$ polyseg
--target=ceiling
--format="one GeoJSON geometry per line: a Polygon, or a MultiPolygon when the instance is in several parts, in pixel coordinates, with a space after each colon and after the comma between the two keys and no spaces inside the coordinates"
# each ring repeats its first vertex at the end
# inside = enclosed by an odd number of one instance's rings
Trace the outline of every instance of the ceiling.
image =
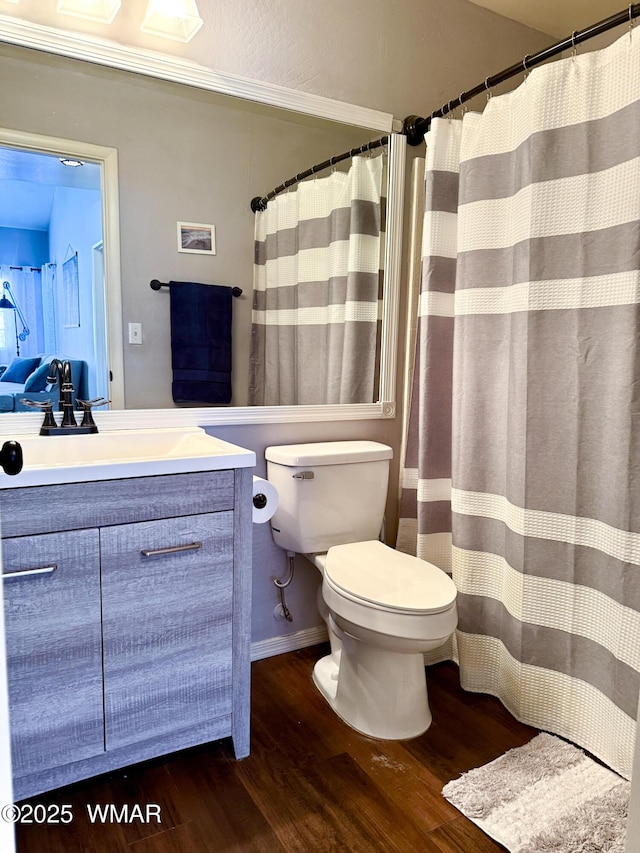
{"type": "Polygon", "coordinates": [[[57,187],[67,187],[79,189],[101,189],[101,170],[99,165],[90,162],[79,168],[65,167],[57,156],[9,148],[0,147],[0,227],[6,227],[48,231],[54,196],[57,187]]]}
{"type": "Polygon", "coordinates": [[[561,39],[619,12],[629,6],[621,0],[470,0],[475,4],[491,10],[497,13],[555,37],[561,39]]]}

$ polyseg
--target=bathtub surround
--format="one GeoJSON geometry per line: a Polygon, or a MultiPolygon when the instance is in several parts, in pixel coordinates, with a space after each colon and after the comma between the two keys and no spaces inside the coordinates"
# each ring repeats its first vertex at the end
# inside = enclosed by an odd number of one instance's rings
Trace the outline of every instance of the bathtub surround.
{"type": "Polygon", "coordinates": [[[637,411],[637,316],[639,296],[637,151],[633,143],[640,118],[640,37],[628,32],[604,50],[568,58],[537,69],[512,93],[490,99],[483,114],[467,114],[462,121],[434,120],[428,135],[419,348],[402,501],[401,546],[452,572],[459,591],[460,617],[456,651],[465,689],[496,694],[519,719],[577,742],[628,779],[631,770],[640,669],[636,640],[640,626],[640,594],[636,580],[640,558],[637,411]]]}

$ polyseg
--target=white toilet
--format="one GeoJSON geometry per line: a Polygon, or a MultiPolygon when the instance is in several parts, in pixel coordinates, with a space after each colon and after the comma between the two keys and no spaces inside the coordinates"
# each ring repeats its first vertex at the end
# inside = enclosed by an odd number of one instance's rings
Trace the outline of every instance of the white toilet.
{"type": "Polygon", "coordinates": [[[350,726],[363,734],[382,739],[407,739],[424,733],[431,723],[427,692],[423,653],[444,643],[457,627],[456,588],[449,576],[436,566],[392,549],[378,541],[386,500],[391,447],[373,441],[342,441],[267,447],[267,478],[279,493],[279,506],[271,521],[274,541],[286,551],[305,554],[324,574],[318,606],[327,623],[332,653],[318,661],[314,669],[314,682],[336,713],[350,726]]]}

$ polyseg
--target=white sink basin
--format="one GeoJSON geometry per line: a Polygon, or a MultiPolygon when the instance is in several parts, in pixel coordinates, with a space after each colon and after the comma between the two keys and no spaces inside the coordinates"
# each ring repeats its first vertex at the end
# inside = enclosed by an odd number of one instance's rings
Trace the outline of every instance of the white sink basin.
{"type": "Polygon", "coordinates": [[[245,467],[255,466],[254,453],[209,435],[200,427],[121,430],[74,436],[50,436],[28,435],[7,436],[0,441],[11,439],[19,442],[23,451],[23,471],[15,476],[4,475],[0,470],[0,489],[94,480],[98,480],[245,467]]]}

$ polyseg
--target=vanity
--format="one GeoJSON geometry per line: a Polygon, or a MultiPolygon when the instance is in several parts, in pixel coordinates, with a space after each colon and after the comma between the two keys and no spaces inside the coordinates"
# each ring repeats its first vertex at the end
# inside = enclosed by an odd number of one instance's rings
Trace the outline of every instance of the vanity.
{"type": "Polygon", "coordinates": [[[25,463],[22,474],[0,479],[0,502],[14,798],[18,800],[101,773],[198,744],[231,736],[237,759],[249,755],[252,470],[256,455],[192,428],[50,438],[20,437],[25,463]]]}

